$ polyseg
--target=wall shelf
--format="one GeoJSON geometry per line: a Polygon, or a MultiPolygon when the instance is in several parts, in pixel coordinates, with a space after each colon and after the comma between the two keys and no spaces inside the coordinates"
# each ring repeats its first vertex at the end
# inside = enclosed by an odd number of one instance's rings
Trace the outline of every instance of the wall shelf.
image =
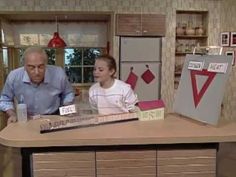
{"type": "MultiPolygon", "coordinates": [[[[208,29],[207,31],[208,23],[208,12],[206,11],[197,11],[189,10],[191,11],[183,10],[177,10],[176,13],[176,25],[177,23],[176,30],[176,37],[175,64],[175,72],[174,76],[175,88],[179,87],[178,86],[179,80],[181,76],[181,72],[184,63],[185,57],[188,54],[193,54],[193,48],[197,46],[207,46],[208,34],[208,29]]],[[[200,53],[196,53],[194,54],[198,54],[200,53]]]]}
{"type": "Polygon", "coordinates": [[[198,35],[176,35],[176,39],[204,39],[209,37],[206,35],[200,35],[202,36],[198,35]]]}

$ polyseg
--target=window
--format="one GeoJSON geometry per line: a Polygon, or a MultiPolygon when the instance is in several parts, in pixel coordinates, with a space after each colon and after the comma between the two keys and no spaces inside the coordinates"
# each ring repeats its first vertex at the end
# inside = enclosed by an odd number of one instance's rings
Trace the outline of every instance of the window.
{"type": "Polygon", "coordinates": [[[90,83],[94,82],[93,74],[93,70],[95,59],[97,56],[101,55],[103,49],[101,48],[66,48],[64,54],[64,65],[66,73],[70,82],[73,83],[90,83]]]}
{"type": "MultiPolygon", "coordinates": [[[[61,49],[45,48],[47,54],[49,58],[48,59],[48,64],[51,65],[58,65],[64,68],[70,82],[76,84],[90,84],[94,82],[93,73],[95,58],[100,55],[104,52],[105,48],[92,48],[80,47],[78,48],[71,48],[61,49]],[[57,52],[57,50],[63,51],[62,52],[57,52]]],[[[25,50],[25,48],[18,48],[19,60],[19,66],[23,66],[23,54],[25,50]]]]}
{"type": "Polygon", "coordinates": [[[46,52],[48,56],[48,64],[51,65],[55,65],[56,63],[56,50],[54,49],[46,49],[46,52]]]}

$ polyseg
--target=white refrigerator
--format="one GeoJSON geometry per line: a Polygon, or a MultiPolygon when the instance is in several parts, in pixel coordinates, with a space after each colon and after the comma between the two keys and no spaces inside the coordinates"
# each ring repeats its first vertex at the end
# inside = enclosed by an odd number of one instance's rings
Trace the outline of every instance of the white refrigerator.
{"type": "Polygon", "coordinates": [[[161,38],[155,37],[120,37],[120,59],[119,73],[120,79],[130,84],[135,92],[138,96],[139,101],[146,101],[151,100],[160,99],[161,77],[161,38]]]}

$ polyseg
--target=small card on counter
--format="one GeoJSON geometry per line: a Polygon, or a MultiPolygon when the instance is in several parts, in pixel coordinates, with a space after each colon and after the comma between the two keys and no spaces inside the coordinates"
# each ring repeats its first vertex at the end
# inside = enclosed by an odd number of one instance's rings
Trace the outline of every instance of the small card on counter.
{"type": "Polygon", "coordinates": [[[69,105],[67,106],[63,106],[59,108],[59,111],[60,115],[66,115],[76,113],[76,109],[75,105],[69,105]]]}

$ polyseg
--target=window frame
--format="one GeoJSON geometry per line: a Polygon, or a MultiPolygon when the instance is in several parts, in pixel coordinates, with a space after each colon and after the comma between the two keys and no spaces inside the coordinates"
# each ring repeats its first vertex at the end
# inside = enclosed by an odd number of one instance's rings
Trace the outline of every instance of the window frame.
{"type": "MultiPolygon", "coordinates": [[[[101,55],[105,53],[107,49],[103,47],[67,47],[69,48],[65,48],[64,50],[69,49],[82,49],[82,54],[81,65],[70,65],[74,68],[81,68],[82,80],[83,82],[84,80],[84,68],[92,68],[95,66],[93,65],[84,65],[84,51],[88,49],[100,49],[101,53],[100,53],[101,55]]],[[[80,82],[82,83],[70,83],[74,86],[90,86],[95,82],[86,83],[80,82]]],[[[66,60],[64,56],[64,60],[63,63],[64,61],[63,67],[65,71],[66,66],[65,64],[65,60],[66,60]]],[[[65,52],[64,53],[65,55],[65,52]]]]}

